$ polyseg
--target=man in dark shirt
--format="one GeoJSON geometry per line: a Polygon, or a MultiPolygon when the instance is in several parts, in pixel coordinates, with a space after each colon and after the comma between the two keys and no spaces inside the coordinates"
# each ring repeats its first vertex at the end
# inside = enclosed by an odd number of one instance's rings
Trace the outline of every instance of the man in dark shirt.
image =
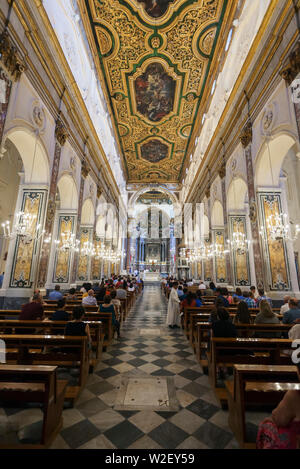
{"type": "Polygon", "coordinates": [[[22,309],[19,318],[21,320],[43,320],[44,318],[44,309],[42,305],[42,301],[43,301],[40,295],[36,293],[33,297],[31,302],[26,304],[22,306],[22,309]]]}
{"type": "Polygon", "coordinates": [[[52,321],[68,321],[69,319],[69,315],[67,311],[66,310],[66,300],[63,298],[57,302],[57,309],[53,314],[51,318],[52,321]]]}

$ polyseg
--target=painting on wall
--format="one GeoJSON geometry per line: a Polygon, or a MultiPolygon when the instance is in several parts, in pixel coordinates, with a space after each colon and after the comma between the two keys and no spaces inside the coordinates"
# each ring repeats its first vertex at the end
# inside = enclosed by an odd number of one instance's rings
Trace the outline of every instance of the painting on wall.
{"type": "Polygon", "coordinates": [[[58,239],[61,241],[56,252],[54,273],[53,280],[54,283],[68,283],[69,281],[70,264],[71,260],[71,254],[69,250],[64,250],[60,249],[62,242],[62,233],[66,233],[70,234],[73,233],[75,221],[75,216],[65,216],[63,215],[59,217],[58,230],[58,239]]]}
{"type": "Polygon", "coordinates": [[[78,280],[83,281],[87,281],[88,279],[89,261],[89,257],[85,254],[82,253],[82,249],[84,248],[84,245],[90,241],[91,231],[92,230],[88,229],[83,228],[82,230],[81,228],[80,239],[80,250],[77,276],[78,280]]]}
{"type": "Polygon", "coordinates": [[[136,79],[134,85],[135,91],[136,107],[138,112],[147,118],[152,122],[159,122],[173,110],[174,104],[176,84],[172,77],[168,75],[161,64],[154,62],[149,65],[144,73],[136,79]]]}
{"type": "Polygon", "coordinates": [[[163,144],[160,140],[155,139],[150,141],[149,141],[141,146],[141,154],[142,158],[143,158],[151,163],[157,163],[161,161],[167,157],[168,155],[169,149],[167,145],[163,144]]]}
{"type": "Polygon", "coordinates": [[[10,282],[10,288],[32,288],[32,283],[33,258],[36,251],[38,242],[35,238],[39,224],[42,223],[41,216],[45,198],[45,191],[34,192],[32,191],[24,191],[21,209],[26,215],[31,215],[32,219],[32,222],[28,228],[28,237],[25,238],[17,236],[10,282]]]}
{"type": "Polygon", "coordinates": [[[266,221],[270,215],[279,215],[282,213],[281,202],[281,194],[259,193],[263,225],[265,233],[265,244],[267,255],[268,270],[270,277],[270,290],[275,291],[290,290],[290,285],[289,272],[288,268],[286,246],[284,241],[282,238],[273,240],[270,235],[270,231],[267,226],[266,221]]]}
{"type": "MultiPolygon", "coordinates": [[[[225,257],[217,257],[217,255],[215,259],[216,275],[216,279],[217,283],[226,283],[226,262],[225,257]]],[[[214,241],[216,245],[222,246],[223,251],[224,249],[224,232],[222,231],[214,231],[214,241]]]]}
{"type": "MultiPolygon", "coordinates": [[[[234,275],[234,279],[235,285],[240,286],[250,286],[251,281],[250,272],[249,256],[248,252],[239,250],[233,250],[233,259],[234,275]]],[[[232,234],[239,232],[243,233],[247,236],[246,229],[246,220],[245,216],[230,216],[230,229],[232,234]]]]}
{"type": "Polygon", "coordinates": [[[143,6],[146,11],[148,15],[154,18],[158,18],[164,15],[166,12],[169,6],[169,4],[173,3],[177,0],[137,0],[137,2],[143,6]]]}
{"type": "MultiPolygon", "coordinates": [[[[102,260],[100,257],[94,256],[92,258],[92,265],[91,270],[92,280],[99,280],[101,276],[101,268],[102,260]]],[[[97,252],[98,248],[100,251],[102,243],[100,238],[96,237],[94,241],[94,245],[97,252]]]]}
{"type": "MultiPolygon", "coordinates": [[[[204,271],[205,281],[207,282],[211,282],[213,278],[213,259],[209,259],[204,261],[204,271]]],[[[205,245],[209,250],[210,244],[211,244],[209,239],[205,239],[205,245]]]]}

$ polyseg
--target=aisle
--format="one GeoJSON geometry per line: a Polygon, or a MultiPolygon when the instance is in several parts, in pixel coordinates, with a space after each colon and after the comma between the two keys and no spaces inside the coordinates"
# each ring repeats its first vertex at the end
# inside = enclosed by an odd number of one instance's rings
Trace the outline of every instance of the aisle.
{"type": "Polygon", "coordinates": [[[75,408],[64,411],[64,428],[53,444],[53,448],[83,448],[176,449],[235,448],[236,444],[227,423],[227,413],[221,410],[209,386],[207,376],[202,375],[201,370],[192,351],[181,330],[171,330],[165,326],[167,304],[158,285],[148,285],[139,297],[122,330],[122,340],[109,347],[95,373],[90,379],[75,408]]]}

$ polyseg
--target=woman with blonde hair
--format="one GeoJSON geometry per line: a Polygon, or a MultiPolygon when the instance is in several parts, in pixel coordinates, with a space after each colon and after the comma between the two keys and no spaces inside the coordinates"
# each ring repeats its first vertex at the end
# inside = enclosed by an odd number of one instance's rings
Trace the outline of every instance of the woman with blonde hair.
{"type": "MultiPolygon", "coordinates": [[[[280,324],[280,322],[277,316],[272,310],[272,309],[268,300],[261,300],[260,304],[259,305],[260,312],[258,314],[255,319],[255,324],[280,324]]],[[[265,338],[271,338],[280,337],[282,333],[256,333],[256,337],[265,338]]]]}

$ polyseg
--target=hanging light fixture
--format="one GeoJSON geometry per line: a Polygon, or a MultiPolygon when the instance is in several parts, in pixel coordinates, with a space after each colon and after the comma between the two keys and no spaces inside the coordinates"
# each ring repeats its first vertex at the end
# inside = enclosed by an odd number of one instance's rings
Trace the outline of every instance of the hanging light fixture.
{"type": "MultiPolygon", "coordinates": [[[[297,224],[295,225],[294,234],[292,234],[291,225],[288,219],[288,215],[283,212],[279,213],[273,213],[266,218],[266,226],[269,237],[272,241],[276,241],[280,239],[288,241],[294,241],[298,238],[300,231],[300,226],[297,224]]],[[[272,165],[271,160],[271,154],[270,150],[269,141],[267,137],[267,143],[269,163],[272,180],[272,187],[274,187],[274,178],[272,165]]],[[[265,231],[263,225],[260,230],[260,235],[265,239],[265,231]]]]}
{"type": "Polygon", "coordinates": [[[59,250],[65,252],[79,252],[80,250],[80,241],[76,239],[75,234],[68,232],[65,232],[61,233],[61,240],[55,240],[56,248],[59,250]]]}
{"type": "MultiPolygon", "coordinates": [[[[251,240],[247,239],[246,234],[242,231],[239,228],[238,230],[232,233],[232,240],[227,240],[228,249],[230,249],[241,255],[242,255],[248,252],[251,244],[251,240]]],[[[236,191],[234,181],[233,183],[234,197],[235,203],[235,207],[237,207],[236,200],[236,191]]]]}
{"type": "Polygon", "coordinates": [[[81,254],[84,256],[93,257],[96,255],[96,251],[93,243],[89,241],[86,241],[83,245],[83,246],[81,250],[81,254]]]}
{"type": "Polygon", "coordinates": [[[33,241],[39,240],[45,233],[45,230],[41,230],[41,223],[35,226],[37,217],[36,215],[28,213],[22,212],[16,213],[16,221],[12,229],[9,220],[2,224],[2,230],[3,232],[1,236],[2,238],[10,240],[15,238],[20,237],[25,244],[29,244],[33,241]]]}

